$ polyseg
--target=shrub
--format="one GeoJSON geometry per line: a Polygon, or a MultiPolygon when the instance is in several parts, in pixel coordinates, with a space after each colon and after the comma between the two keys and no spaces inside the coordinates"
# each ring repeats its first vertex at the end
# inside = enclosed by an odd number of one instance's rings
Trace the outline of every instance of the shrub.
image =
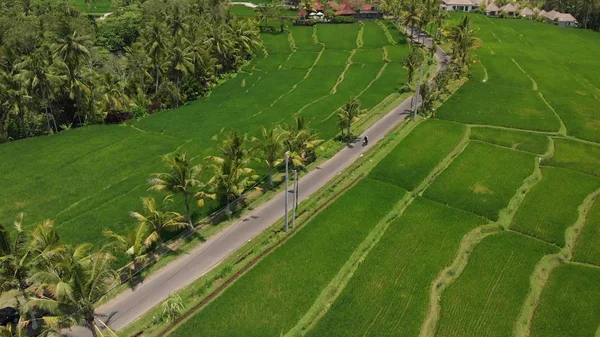
{"type": "Polygon", "coordinates": [[[355,17],[353,16],[335,16],[331,21],[331,23],[337,23],[335,24],[344,23],[354,23],[355,21],[355,17]]]}

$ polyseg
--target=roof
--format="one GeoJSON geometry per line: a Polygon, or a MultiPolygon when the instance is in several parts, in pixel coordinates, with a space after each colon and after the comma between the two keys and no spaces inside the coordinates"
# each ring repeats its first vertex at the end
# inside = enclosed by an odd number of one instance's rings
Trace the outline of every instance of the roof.
{"type": "Polygon", "coordinates": [[[516,12],[516,10],[515,6],[509,3],[501,7],[500,10],[508,13],[509,12],[516,12]]]}
{"type": "Polygon", "coordinates": [[[561,22],[577,22],[576,18],[569,13],[560,13],[557,17],[558,21],[561,22]]]}
{"type": "Polygon", "coordinates": [[[354,9],[352,9],[351,5],[347,3],[341,3],[340,6],[339,10],[335,12],[335,15],[352,15],[356,13],[354,9]]]}
{"type": "Polygon", "coordinates": [[[372,11],[373,9],[373,5],[369,4],[365,4],[361,7],[361,11],[372,11]]]}
{"type": "Polygon", "coordinates": [[[539,10],[536,6],[533,10],[534,13],[540,13],[540,8],[539,10]]]}
{"type": "Polygon", "coordinates": [[[321,11],[325,8],[324,7],[319,1],[314,1],[313,4],[314,9],[317,11],[321,11]]]}
{"type": "Polygon", "coordinates": [[[553,10],[549,12],[546,12],[544,16],[544,17],[549,18],[547,19],[553,20],[561,14],[560,12],[553,10]]]}
{"type": "Polygon", "coordinates": [[[443,0],[444,4],[449,5],[457,5],[459,6],[472,5],[470,6],[474,5],[472,1],[473,0],[443,0]]]}
{"type": "Polygon", "coordinates": [[[520,15],[523,16],[533,16],[534,14],[534,12],[529,8],[527,7],[522,10],[521,9],[520,15]]]}
{"type": "Polygon", "coordinates": [[[544,10],[541,10],[540,15],[542,16],[544,16],[548,13],[544,10]]]}
{"type": "Polygon", "coordinates": [[[486,12],[496,12],[500,11],[500,10],[496,4],[492,3],[493,4],[489,4],[486,8],[486,12]]]}
{"type": "Polygon", "coordinates": [[[339,8],[339,4],[337,2],[333,1],[330,1],[326,3],[333,9],[336,10],[340,9],[339,8]]]}
{"type": "Polygon", "coordinates": [[[300,9],[297,14],[297,16],[301,16],[303,17],[307,15],[307,11],[304,9],[300,9]]]}

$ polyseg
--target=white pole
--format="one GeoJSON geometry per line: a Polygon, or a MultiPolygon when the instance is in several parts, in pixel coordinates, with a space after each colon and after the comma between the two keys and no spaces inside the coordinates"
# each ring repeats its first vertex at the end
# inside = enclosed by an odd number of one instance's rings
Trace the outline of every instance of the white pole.
{"type": "Polygon", "coordinates": [[[292,229],[295,229],[296,212],[297,204],[297,192],[298,184],[297,180],[298,176],[297,174],[297,170],[294,170],[295,175],[294,182],[295,188],[294,186],[293,210],[292,225],[292,229]]]}
{"type": "Polygon", "coordinates": [[[413,119],[416,120],[417,116],[417,111],[418,111],[420,90],[421,81],[423,73],[423,65],[421,65],[419,78],[417,90],[415,96],[415,100],[414,115],[413,119]]]}
{"type": "Polygon", "coordinates": [[[285,158],[285,168],[286,172],[285,183],[285,232],[289,231],[288,230],[288,224],[289,220],[288,215],[288,188],[289,190],[288,183],[288,167],[289,155],[290,154],[286,153],[285,158]]]}

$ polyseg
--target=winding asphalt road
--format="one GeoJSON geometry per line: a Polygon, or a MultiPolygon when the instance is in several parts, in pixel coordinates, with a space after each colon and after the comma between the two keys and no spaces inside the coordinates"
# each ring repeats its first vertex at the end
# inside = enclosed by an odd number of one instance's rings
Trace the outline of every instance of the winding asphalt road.
{"type": "MultiPolygon", "coordinates": [[[[179,258],[145,279],[143,283],[132,290],[125,291],[106,304],[99,307],[96,312],[105,317],[102,319],[115,331],[120,330],[168,297],[172,293],[186,286],[205,274],[248,241],[250,241],[267,228],[284,216],[285,194],[281,192],[238,221],[179,258]]],[[[387,135],[410,114],[411,96],[371,126],[364,134],[369,136],[369,146],[362,147],[359,141],[346,147],[334,156],[300,179],[299,184],[299,201],[305,200],[358,158],[371,147],[387,135]]],[[[90,331],[80,326],[69,331],[64,335],[82,337],[92,336],[90,331]]],[[[444,68],[446,56],[442,50],[438,48],[436,55],[439,71],[444,68]]],[[[425,37],[425,44],[431,46],[431,41],[425,37]]],[[[291,210],[292,199],[290,196],[289,202],[291,210]]]]}

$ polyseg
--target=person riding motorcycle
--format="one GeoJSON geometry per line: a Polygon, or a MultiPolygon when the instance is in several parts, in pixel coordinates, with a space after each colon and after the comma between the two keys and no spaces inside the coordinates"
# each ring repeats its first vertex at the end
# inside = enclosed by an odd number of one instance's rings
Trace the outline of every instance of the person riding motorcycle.
{"type": "Polygon", "coordinates": [[[363,139],[363,146],[366,146],[368,143],[368,137],[365,135],[363,139]]]}

